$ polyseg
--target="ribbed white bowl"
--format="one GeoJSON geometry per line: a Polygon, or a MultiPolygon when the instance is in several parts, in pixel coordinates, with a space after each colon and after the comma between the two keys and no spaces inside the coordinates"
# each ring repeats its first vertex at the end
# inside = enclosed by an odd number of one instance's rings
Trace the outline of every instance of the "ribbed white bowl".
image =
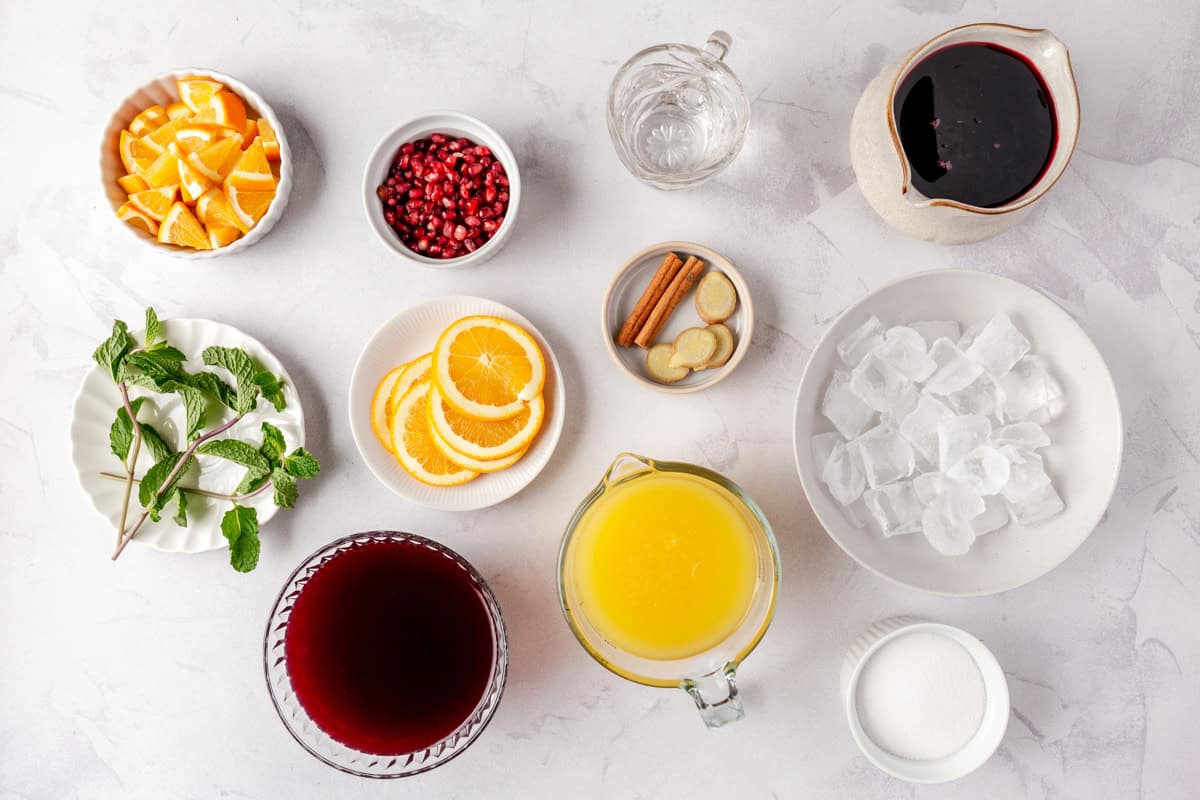
{"type": "Polygon", "coordinates": [[[495,505],[516,494],[536,478],[549,461],[559,440],[565,420],[565,389],[557,360],[545,337],[523,316],[504,305],[487,299],[465,296],[451,296],[428,301],[405,310],[383,325],[366,344],[354,369],[349,394],[349,412],[352,435],[365,462],[378,479],[391,490],[411,501],[427,507],[448,511],[474,510],[495,505]],[[451,487],[434,487],[419,482],[406,473],[392,454],[385,450],[374,434],[371,425],[371,401],[379,380],[392,368],[429,352],[443,330],[458,319],[472,315],[493,315],[520,325],[535,338],[547,360],[547,372],[544,395],[548,410],[542,429],[524,457],[511,468],[483,475],[463,485],[451,487]]]}
{"type": "MultiPolygon", "coordinates": [[[[121,462],[109,449],[109,431],[121,403],[118,391],[110,376],[95,365],[87,373],[76,396],[70,432],[72,457],[80,484],[94,508],[117,530],[125,484],[100,477],[99,472],[123,473],[121,462]]],[[[305,437],[303,410],[292,381],[274,355],[255,339],[226,324],[202,319],[172,319],[163,321],[169,342],[190,357],[184,367],[193,372],[205,369],[199,354],[206,347],[214,345],[243,348],[264,368],[282,378],[286,407],[281,413],[260,398],[257,407],[221,438],[238,438],[253,444],[261,443],[261,422],[268,421],[281,430],[289,450],[303,445],[305,437]]],[[[171,519],[173,504],[158,523],[148,519],[133,541],[159,550],[194,553],[228,546],[220,530],[220,520],[231,504],[191,494],[188,499],[188,527],[178,527],[171,519]]],[[[152,425],[179,450],[186,416],[178,395],[161,395],[133,387],[130,398],[148,396],[138,418],[152,425]]],[[[192,468],[181,481],[182,486],[202,485],[207,490],[225,493],[233,490],[242,479],[246,470],[226,460],[198,455],[199,470],[192,468]]],[[[266,523],[277,511],[269,490],[243,504],[256,508],[260,524],[266,523]]],[[[136,473],[140,478],[154,461],[143,446],[136,473]]],[[[135,492],[128,519],[135,520],[140,512],[135,492]]],[[[141,341],[141,330],[133,335],[141,341]]]]}
{"type": "Polygon", "coordinates": [[[251,246],[265,236],[281,217],[286,207],[292,185],[292,158],[284,127],[272,109],[260,95],[236,78],[210,69],[196,68],[176,70],[158,76],[140,87],[125,98],[109,120],[101,142],[100,155],[101,186],[112,209],[114,223],[157,251],[185,259],[205,259],[237,253],[251,246]],[[119,155],[119,135],[138,113],[155,104],[166,105],[180,100],[176,84],[178,78],[201,77],[219,81],[239,95],[246,105],[248,116],[266,118],[273,127],[280,145],[280,173],[275,197],[263,218],[246,234],[227,246],[212,250],[197,250],[161,244],[155,237],[116,218],[115,213],[127,199],[127,194],[116,182],[126,172],[119,155]]]}

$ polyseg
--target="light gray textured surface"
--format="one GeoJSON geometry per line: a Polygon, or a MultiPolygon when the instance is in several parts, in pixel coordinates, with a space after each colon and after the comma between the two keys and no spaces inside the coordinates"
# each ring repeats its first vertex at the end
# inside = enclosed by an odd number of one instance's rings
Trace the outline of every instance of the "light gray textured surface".
{"type": "Polygon", "coordinates": [[[48,0],[0,9],[0,135],[6,173],[0,204],[0,716],[0,798],[677,798],[1195,798],[1200,780],[1200,643],[1196,593],[1200,586],[1200,290],[1200,7],[1193,2],[984,2],[968,0],[722,4],[710,0],[617,4],[534,2],[415,5],[323,2],[70,4],[48,0]],[[917,270],[951,265],[1003,273],[1036,286],[1063,304],[1095,339],[1116,378],[1127,423],[1126,463],[1106,521],[1064,566],[1025,588],[987,599],[946,601],[893,586],[857,567],[819,529],[802,497],[790,451],[791,404],[802,366],[827,321],[872,287],[917,270]],[[380,785],[337,774],[302,752],[279,725],[265,691],[259,653],[264,620],[284,576],[313,548],[344,533],[387,526],[431,534],[467,555],[492,582],[510,623],[512,658],[510,686],[492,726],[468,753],[436,773],[380,785]],[[135,319],[149,302],[165,316],[214,317],[260,337],[287,365],[305,401],[311,446],[326,466],[295,511],[281,514],[265,532],[262,565],[249,577],[232,573],[223,553],[175,557],[133,547],[116,567],[107,560],[111,536],[76,486],[66,441],[71,401],[92,350],[116,315],[135,319]],[[576,503],[622,448],[711,465],[746,487],[773,520],[783,548],[784,588],[774,627],[742,671],[747,720],[729,729],[706,732],[684,694],[626,684],[593,663],[571,637],[557,610],[553,567],[560,534],[576,503]],[[853,183],[845,139],[856,95],[884,61],[949,26],[982,19],[1050,27],[1070,46],[1082,93],[1084,128],[1071,169],[1024,225],[993,241],[954,250],[899,238],[873,216],[853,183]],[[519,497],[487,513],[443,514],[410,507],[377,484],[357,457],[347,424],[346,387],[357,351],[376,326],[404,306],[436,295],[467,292],[492,297],[527,314],[555,344],[572,397],[566,434],[547,472],[519,497]],[[296,189],[280,226],[241,257],[189,264],[146,252],[116,227],[96,183],[98,134],[121,96],[152,74],[183,65],[208,65],[243,78],[283,116],[296,158],[296,189]],[[841,655],[859,630],[878,618],[906,612],[965,627],[988,642],[1009,674],[1014,714],[999,753],[979,772],[952,785],[914,789],[883,776],[854,750],[835,691],[841,655]],[[371,237],[359,203],[360,169],[377,138],[400,119],[436,107],[459,108],[489,121],[509,138],[527,180],[519,228],[502,254],[475,272],[451,273],[405,269],[371,237]],[[730,380],[698,396],[666,397],[633,385],[610,363],[597,329],[598,306],[613,269],[646,243],[675,238],[704,242],[734,259],[752,285],[760,321],[755,350],[730,380]],[[687,195],[642,188],[619,167],[604,130],[604,95],[615,68],[639,47],[668,39],[700,42],[717,26],[735,37],[729,59],[755,102],[746,150],[718,180],[687,195]]]}

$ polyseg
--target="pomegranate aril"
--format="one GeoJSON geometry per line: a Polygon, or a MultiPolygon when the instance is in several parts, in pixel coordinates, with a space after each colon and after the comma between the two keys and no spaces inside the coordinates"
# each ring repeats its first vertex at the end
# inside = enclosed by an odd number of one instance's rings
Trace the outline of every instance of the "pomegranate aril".
{"type": "Polygon", "coordinates": [[[430,135],[429,140],[437,144],[441,144],[447,142],[447,137],[443,134],[438,133],[434,133],[430,135]]]}
{"type": "Polygon", "coordinates": [[[468,252],[473,252],[477,249],[478,245],[475,240],[471,239],[466,239],[463,243],[465,247],[468,252]]]}
{"type": "Polygon", "coordinates": [[[496,220],[490,219],[483,222],[482,227],[483,230],[488,233],[493,233],[499,228],[499,224],[496,220]]]}
{"type": "Polygon", "coordinates": [[[498,194],[495,188],[491,186],[487,186],[484,191],[483,197],[485,202],[491,204],[496,201],[498,194]]]}
{"type": "Polygon", "coordinates": [[[481,224],[481,220],[479,216],[473,215],[466,215],[463,220],[469,227],[479,227],[481,224]]]}
{"type": "Polygon", "coordinates": [[[415,150],[415,145],[412,143],[404,143],[400,149],[400,153],[404,155],[411,155],[415,150]]]}

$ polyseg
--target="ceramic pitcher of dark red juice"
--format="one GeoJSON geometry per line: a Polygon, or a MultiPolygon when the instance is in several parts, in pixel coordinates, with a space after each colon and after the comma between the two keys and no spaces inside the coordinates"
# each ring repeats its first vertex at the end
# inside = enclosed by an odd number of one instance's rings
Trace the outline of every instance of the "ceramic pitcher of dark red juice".
{"type": "Polygon", "coordinates": [[[892,226],[914,237],[949,244],[973,242],[991,237],[1018,223],[1063,174],[1074,150],[1080,123],[1079,98],[1066,46],[1049,31],[988,23],[958,27],[932,38],[883,70],[866,88],[855,110],[851,131],[851,159],[860,187],[872,207],[892,226]]]}

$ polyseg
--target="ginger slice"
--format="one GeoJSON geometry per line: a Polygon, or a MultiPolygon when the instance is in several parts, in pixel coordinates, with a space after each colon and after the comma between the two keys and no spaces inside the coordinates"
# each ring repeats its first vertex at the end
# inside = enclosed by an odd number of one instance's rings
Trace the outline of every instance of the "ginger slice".
{"type": "Polygon", "coordinates": [[[735,344],[732,332],[726,325],[719,323],[710,324],[706,329],[714,334],[717,340],[717,346],[712,356],[703,365],[693,368],[697,371],[718,368],[725,365],[731,357],[735,349],[735,344]]]}
{"type": "Polygon", "coordinates": [[[694,327],[683,330],[676,338],[673,345],[674,351],[667,365],[672,368],[683,367],[688,369],[706,364],[717,349],[717,339],[715,334],[705,328],[694,327]]]}
{"type": "Polygon", "coordinates": [[[670,367],[669,363],[674,354],[674,347],[667,343],[660,343],[648,349],[646,357],[647,368],[652,377],[657,381],[664,383],[675,383],[688,375],[690,370],[686,367],[670,367]]]}
{"type": "Polygon", "coordinates": [[[711,324],[725,322],[733,313],[737,304],[737,292],[729,278],[722,273],[714,270],[704,275],[697,286],[695,298],[696,310],[702,320],[711,324]]]}

